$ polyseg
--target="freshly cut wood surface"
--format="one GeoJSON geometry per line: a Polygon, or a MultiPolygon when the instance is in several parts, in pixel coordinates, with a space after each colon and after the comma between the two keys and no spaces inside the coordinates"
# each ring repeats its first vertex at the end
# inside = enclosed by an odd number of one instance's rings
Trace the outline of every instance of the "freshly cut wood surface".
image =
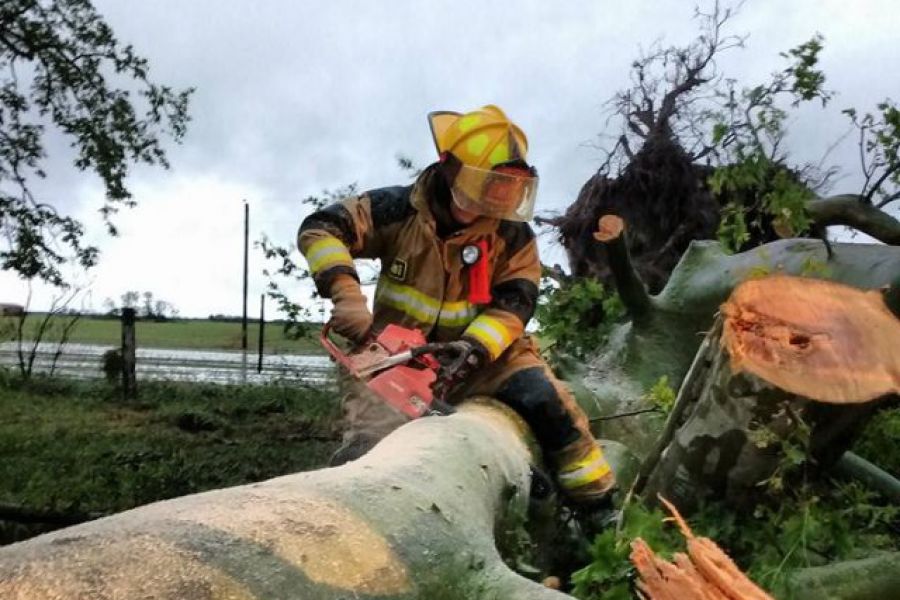
{"type": "Polygon", "coordinates": [[[900,392],[900,320],[889,311],[879,290],[866,291],[829,281],[787,276],[772,276],[746,281],[737,287],[721,308],[725,318],[723,342],[730,356],[733,372],[746,371],[786,391],[818,401],[839,404],[864,403],[887,394],[900,392]]]}
{"type": "Polygon", "coordinates": [[[719,547],[710,538],[696,537],[673,505],[660,496],[661,501],[672,514],[672,518],[678,525],[687,540],[687,555],[678,553],[673,557],[673,562],[669,562],[657,556],[641,538],[634,539],[630,557],[639,574],[638,589],[644,597],[653,600],[773,600],[770,596],[749,579],[719,547]]]}
{"type": "Polygon", "coordinates": [[[621,217],[609,214],[601,216],[598,222],[597,230],[593,234],[595,239],[602,242],[607,242],[615,239],[621,236],[625,226],[624,221],[621,217]]]}

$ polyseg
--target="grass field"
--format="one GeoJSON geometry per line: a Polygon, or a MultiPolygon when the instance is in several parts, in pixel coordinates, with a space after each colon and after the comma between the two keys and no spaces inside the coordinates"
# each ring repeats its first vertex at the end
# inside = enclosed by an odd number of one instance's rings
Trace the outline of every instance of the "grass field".
{"type": "MultiPolygon", "coordinates": [[[[0,375],[0,504],[61,513],[111,513],[158,500],[215,488],[237,485],[323,466],[337,445],[334,425],[337,409],[333,396],[315,389],[280,386],[258,386],[248,387],[144,382],[139,402],[124,404],[113,389],[102,383],[39,379],[26,384],[12,379],[3,380],[0,375]]],[[[31,536],[43,529],[0,520],[0,544],[31,536]]]]}
{"type": "MultiPolygon", "coordinates": [[[[174,320],[166,322],[140,321],[136,323],[136,341],[139,347],[202,349],[240,349],[242,339],[241,324],[237,322],[198,320],[174,320]]],[[[70,342],[116,346],[121,345],[121,324],[118,320],[82,317],[76,324],[70,335],[70,342]]],[[[323,351],[316,338],[294,340],[285,338],[280,322],[265,325],[265,353],[321,354],[323,351]]],[[[13,317],[0,317],[0,342],[13,339],[16,321],[13,317]]],[[[259,323],[248,323],[248,348],[254,352],[258,347],[259,323]]],[[[53,319],[50,332],[42,338],[49,342],[56,341],[66,316],[53,319]]],[[[44,318],[40,313],[27,317],[24,331],[27,339],[33,338],[34,327],[44,318]]]]}

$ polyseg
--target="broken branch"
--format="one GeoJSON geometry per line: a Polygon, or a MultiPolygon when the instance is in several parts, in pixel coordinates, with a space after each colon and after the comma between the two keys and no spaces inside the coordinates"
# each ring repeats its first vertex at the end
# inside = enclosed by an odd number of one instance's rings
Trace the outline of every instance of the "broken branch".
{"type": "Polygon", "coordinates": [[[625,224],[623,219],[615,215],[603,215],[598,222],[598,229],[594,234],[594,238],[604,244],[608,254],[609,264],[617,289],[624,305],[633,319],[637,320],[652,312],[652,303],[645,285],[638,274],[631,260],[625,237],[625,224]]]}

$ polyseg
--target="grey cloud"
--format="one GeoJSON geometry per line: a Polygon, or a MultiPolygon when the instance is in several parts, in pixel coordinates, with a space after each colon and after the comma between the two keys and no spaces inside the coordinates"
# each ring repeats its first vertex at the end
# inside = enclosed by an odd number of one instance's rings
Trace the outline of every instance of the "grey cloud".
{"type": "MultiPolygon", "coordinates": [[[[135,2],[103,0],[96,4],[120,38],[150,60],[152,78],[177,87],[196,86],[192,123],[183,147],[170,146],[171,172],[136,167],[131,181],[147,194],[137,201],[169,206],[149,192],[186,179],[208,178],[232,184],[221,189],[253,189],[254,235],[264,232],[289,245],[305,209],[298,204],[303,197],[355,181],[364,189],[408,181],[394,159],[401,152],[423,167],[435,158],[424,115],[435,109],[468,110],[488,102],[497,103],[524,127],[532,143],[532,157],[541,172],[540,211],[562,211],[599,164],[601,154],[589,145],[607,128],[602,102],[628,83],[628,67],[640,49],[661,38],[664,43],[685,43],[695,37],[691,3],[675,0],[636,3],[523,1],[513,4],[464,0],[373,2],[356,1],[296,2],[285,0],[253,3],[211,0],[135,2]]],[[[748,83],[760,80],[779,65],[777,54],[820,30],[827,37],[823,63],[834,87],[842,92],[835,105],[873,103],[894,92],[895,80],[886,76],[900,60],[895,38],[897,7],[890,0],[855,3],[806,0],[791,3],[747,2],[732,27],[734,32],[752,32],[747,49],[722,57],[721,66],[728,74],[748,83]]],[[[795,123],[791,146],[801,157],[819,152],[842,131],[842,118],[804,116],[795,123]]],[[[48,190],[61,195],[84,177],[54,159],[48,190]]],[[[212,244],[226,234],[212,228],[219,215],[212,214],[196,226],[199,244],[212,244]]],[[[187,278],[171,300],[178,306],[201,306],[187,278]]],[[[208,299],[209,312],[237,312],[237,294],[231,299],[208,299]]],[[[178,215],[143,212],[147,227],[163,227],[178,215]]],[[[240,198],[223,198],[208,205],[239,213],[240,198]]],[[[114,245],[116,253],[142,254],[124,239],[114,245]]],[[[222,230],[239,237],[241,229],[230,215],[222,230]]],[[[225,273],[222,287],[239,291],[241,281],[225,273]]],[[[835,154],[835,161],[849,162],[853,147],[835,154]]],[[[179,269],[201,269],[186,257],[179,269]]],[[[546,256],[560,255],[542,238],[546,256]]],[[[196,200],[185,196],[182,206],[196,200]]]]}

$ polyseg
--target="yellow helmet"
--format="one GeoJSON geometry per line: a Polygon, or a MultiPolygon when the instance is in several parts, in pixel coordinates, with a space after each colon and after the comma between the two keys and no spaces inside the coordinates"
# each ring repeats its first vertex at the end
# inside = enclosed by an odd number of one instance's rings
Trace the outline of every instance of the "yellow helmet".
{"type": "Polygon", "coordinates": [[[536,172],[525,162],[528,145],[526,136],[518,126],[511,122],[502,110],[494,105],[489,105],[465,114],[446,111],[432,112],[428,116],[432,134],[438,153],[443,159],[449,154],[461,163],[450,184],[454,202],[462,209],[493,218],[520,221],[531,220],[538,181],[536,172]]]}
{"type": "Polygon", "coordinates": [[[520,128],[509,120],[503,111],[495,105],[488,105],[477,110],[464,114],[446,111],[433,112],[428,115],[434,141],[439,154],[450,152],[465,165],[489,169],[497,164],[517,159],[525,160],[527,152],[527,138],[520,128]]]}

